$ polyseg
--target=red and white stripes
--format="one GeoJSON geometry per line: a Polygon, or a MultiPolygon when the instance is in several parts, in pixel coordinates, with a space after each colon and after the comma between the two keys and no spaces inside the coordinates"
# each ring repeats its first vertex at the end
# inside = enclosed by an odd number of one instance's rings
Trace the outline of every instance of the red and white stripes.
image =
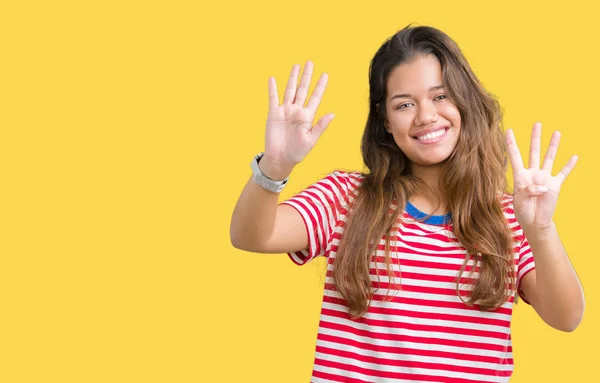
{"type": "MultiPolygon", "coordinates": [[[[309,249],[288,254],[292,261],[300,265],[308,262],[318,255],[328,257],[327,270],[312,378],[311,382],[508,382],[513,370],[512,348],[510,332],[513,298],[493,312],[482,312],[476,307],[467,307],[456,294],[456,279],[466,253],[457,240],[448,224],[434,223],[435,219],[419,222],[406,211],[398,222],[390,238],[393,281],[389,280],[384,258],[385,237],[381,239],[379,247],[371,264],[371,280],[376,291],[366,314],[358,320],[350,320],[345,302],[335,290],[332,273],[337,248],[343,235],[348,205],[354,198],[362,177],[360,173],[348,173],[339,171],[331,174],[283,203],[293,206],[303,217],[309,238],[309,249]],[[395,289],[395,283],[401,283],[401,289],[395,289]]],[[[515,256],[515,266],[519,280],[535,267],[531,250],[515,217],[510,196],[506,196],[502,201],[507,222],[513,233],[515,256]]],[[[471,282],[466,278],[470,269],[477,266],[471,260],[459,287],[461,295],[469,294],[471,282]]],[[[479,277],[476,271],[472,278],[479,277]]]]}

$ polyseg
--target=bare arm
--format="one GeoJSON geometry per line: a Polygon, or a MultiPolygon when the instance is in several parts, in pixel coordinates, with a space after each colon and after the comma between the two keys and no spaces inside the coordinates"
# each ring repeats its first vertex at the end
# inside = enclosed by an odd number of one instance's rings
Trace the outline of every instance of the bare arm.
{"type": "MultiPolygon", "coordinates": [[[[306,234],[304,223],[299,213],[293,208],[287,205],[278,205],[279,194],[271,192],[263,188],[250,179],[247,183],[240,196],[233,213],[230,229],[231,241],[234,247],[244,250],[259,253],[285,253],[300,250],[308,247],[308,238],[306,234]]],[[[260,162],[261,169],[266,175],[275,174],[275,171],[268,171],[268,159],[264,158],[260,162]]],[[[275,179],[283,179],[287,176],[269,177],[275,179]]]]}
{"type": "MultiPolygon", "coordinates": [[[[309,60],[305,67],[298,88],[297,84],[300,68],[298,64],[294,66],[290,75],[285,92],[283,103],[279,104],[276,81],[272,76],[269,80],[269,110],[265,138],[265,154],[259,164],[261,171],[268,177],[274,180],[281,180],[289,176],[296,164],[303,160],[314,146],[333,118],[333,114],[324,115],[313,127],[314,116],[319,105],[327,83],[327,74],[322,74],[306,106],[304,106],[312,75],[313,64],[309,60]]],[[[278,205],[280,195],[269,191],[256,184],[251,178],[241,193],[233,213],[230,228],[230,238],[234,247],[252,252],[267,253],[281,253],[301,250],[308,247],[308,239],[304,223],[299,213],[292,207],[285,205],[278,205]]]]}
{"type": "Polygon", "coordinates": [[[582,287],[573,267],[561,242],[555,225],[553,223],[547,230],[526,234],[533,254],[535,258],[536,268],[525,276],[522,281],[522,289],[525,296],[542,319],[549,325],[562,331],[572,331],[578,326],[582,319],[585,303],[582,287]]]}
{"type": "Polygon", "coordinates": [[[514,205],[515,215],[529,242],[536,264],[536,269],[525,276],[521,282],[521,289],[536,311],[545,322],[557,329],[564,331],[573,331],[579,324],[582,319],[585,303],[582,287],[562,244],[552,218],[555,210],[561,185],[575,165],[577,157],[573,156],[566,165],[556,176],[552,176],[552,169],[560,139],[560,133],[554,132],[542,166],[540,164],[541,124],[536,123],[532,129],[529,168],[525,168],[512,131],[507,131],[507,146],[513,169],[514,185],[514,205]]]}

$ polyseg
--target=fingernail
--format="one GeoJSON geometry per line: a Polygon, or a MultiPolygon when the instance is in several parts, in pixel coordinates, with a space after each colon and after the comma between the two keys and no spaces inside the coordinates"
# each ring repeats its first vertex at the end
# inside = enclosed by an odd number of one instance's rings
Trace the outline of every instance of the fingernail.
{"type": "Polygon", "coordinates": [[[547,192],[548,191],[548,187],[544,186],[538,186],[538,192],[543,193],[547,192]]]}

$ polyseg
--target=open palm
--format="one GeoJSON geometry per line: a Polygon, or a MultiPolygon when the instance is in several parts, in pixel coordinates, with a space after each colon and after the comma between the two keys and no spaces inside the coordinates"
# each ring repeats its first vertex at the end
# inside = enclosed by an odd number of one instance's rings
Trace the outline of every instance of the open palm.
{"type": "Polygon", "coordinates": [[[265,154],[278,163],[294,165],[302,161],[314,146],[319,138],[333,118],[333,114],[328,114],[324,116],[313,126],[315,115],[326,87],[328,78],[326,73],[321,75],[306,106],[304,106],[312,77],[313,65],[309,60],[305,66],[299,86],[297,84],[300,66],[296,64],[292,69],[284,95],[283,104],[279,104],[276,81],[272,76],[269,80],[269,109],[266,128],[265,154]]]}
{"type": "Polygon", "coordinates": [[[512,130],[507,130],[506,137],[509,156],[513,170],[514,188],[514,205],[515,215],[520,225],[525,228],[544,229],[550,226],[557,203],[560,189],[562,184],[577,162],[577,156],[573,156],[557,175],[552,176],[552,170],[560,139],[560,133],[554,131],[541,168],[540,166],[541,124],[536,122],[532,129],[530,151],[529,168],[524,167],[522,158],[512,130]]]}

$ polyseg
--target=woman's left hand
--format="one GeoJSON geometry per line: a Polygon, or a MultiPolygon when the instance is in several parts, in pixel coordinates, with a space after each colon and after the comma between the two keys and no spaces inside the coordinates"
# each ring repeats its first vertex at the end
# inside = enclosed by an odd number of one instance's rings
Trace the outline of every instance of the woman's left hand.
{"type": "Polygon", "coordinates": [[[524,167],[523,161],[512,130],[507,130],[506,135],[507,148],[513,170],[514,196],[513,202],[515,215],[520,225],[525,231],[534,230],[547,230],[551,225],[554,212],[557,204],[560,187],[577,162],[578,157],[574,155],[556,176],[552,176],[552,170],[560,139],[560,134],[557,130],[553,134],[541,168],[540,167],[541,123],[534,123],[531,138],[529,168],[524,167]]]}

